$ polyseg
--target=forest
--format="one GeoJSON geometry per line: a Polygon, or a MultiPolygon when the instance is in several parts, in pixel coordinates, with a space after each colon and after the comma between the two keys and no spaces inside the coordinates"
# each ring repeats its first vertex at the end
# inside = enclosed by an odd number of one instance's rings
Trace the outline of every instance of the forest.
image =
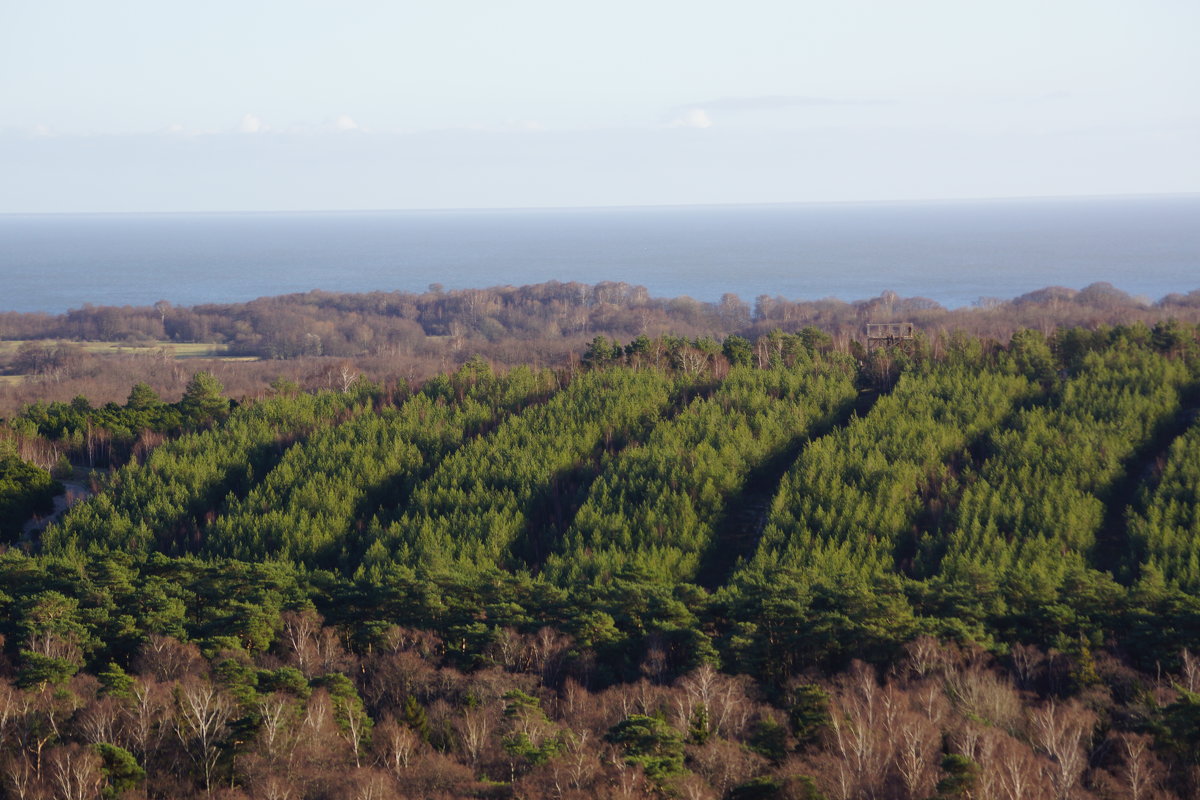
{"type": "MultiPolygon", "coordinates": [[[[279,374],[255,393],[234,394],[205,368],[186,377],[177,401],[139,380],[118,400],[44,398],[19,405],[0,425],[0,796],[15,798],[498,798],[685,798],[689,800],[1186,799],[1200,794],[1200,332],[1182,297],[1160,305],[1148,322],[1010,326],[1003,337],[921,324],[916,339],[868,349],[844,330],[761,301],[754,312],[730,300],[708,311],[720,324],[677,330],[587,328],[575,358],[512,363],[481,347],[428,376],[371,374],[352,365],[316,386],[279,374]]],[[[177,310],[161,306],[145,326],[154,337],[177,310]]],[[[484,295],[474,314],[512,327],[484,295]]],[[[420,324],[434,326],[434,303],[413,300],[420,324]]],[[[626,288],[623,302],[651,304],[626,288]]]]}
{"type": "Polygon", "coordinates": [[[1200,290],[1153,299],[1132,296],[1107,283],[1095,283],[1080,290],[1051,286],[1009,299],[980,297],[969,307],[948,309],[925,297],[899,297],[894,291],[859,300],[796,300],[764,294],[747,301],[729,292],[711,303],[686,296],[654,297],[644,287],[619,282],[551,283],[450,290],[434,284],[425,292],[332,293],[319,291],[258,299],[242,303],[177,306],[163,299],[151,306],[87,306],[56,314],[0,311],[0,416],[12,416],[23,405],[40,401],[68,402],[81,395],[100,405],[124,400],[131,384],[143,382],[165,397],[179,398],[190,376],[201,369],[213,372],[234,396],[258,394],[278,377],[297,382],[305,389],[343,389],[359,373],[379,382],[421,381],[455,369],[477,354],[496,366],[566,367],[580,360],[597,335],[625,343],[640,337],[723,340],[732,334],[756,342],[776,330],[789,334],[818,329],[840,350],[849,352],[867,322],[912,321],[937,342],[954,331],[1004,342],[1021,329],[1034,329],[1049,337],[1059,328],[1144,324],[1149,327],[1172,319],[1184,324],[1200,324],[1200,290]]]}

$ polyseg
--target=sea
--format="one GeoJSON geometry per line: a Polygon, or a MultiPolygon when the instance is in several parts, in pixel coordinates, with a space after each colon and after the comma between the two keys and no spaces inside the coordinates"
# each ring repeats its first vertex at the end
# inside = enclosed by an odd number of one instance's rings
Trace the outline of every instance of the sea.
{"type": "Polygon", "coordinates": [[[1160,196],[919,202],[493,210],[246,213],[0,215],[0,311],[62,312],[85,305],[147,305],[163,299],[177,305],[240,302],[260,297],[320,289],[334,292],[425,291],[435,283],[448,289],[541,283],[620,281],[647,287],[652,295],[714,301],[731,292],[750,302],[760,295],[809,300],[833,297],[852,302],[892,291],[904,297],[927,297],[947,307],[969,306],[993,298],[1007,299],[1053,284],[1077,289],[1102,281],[1147,301],[1200,289],[1200,194],[1160,196]]]}

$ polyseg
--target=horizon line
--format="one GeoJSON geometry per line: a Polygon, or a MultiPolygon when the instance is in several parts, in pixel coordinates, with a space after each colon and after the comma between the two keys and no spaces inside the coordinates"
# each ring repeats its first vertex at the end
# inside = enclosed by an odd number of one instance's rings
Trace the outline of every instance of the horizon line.
{"type": "Polygon", "coordinates": [[[551,206],[539,205],[515,206],[477,206],[358,208],[184,210],[174,211],[148,210],[92,211],[2,211],[0,217],[105,216],[149,216],[224,215],[337,214],[442,213],[471,212],[518,212],[523,211],[554,212],[616,210],[642,210],[786,207],[802,206],[905,205],[1031,201],[1143,199],[1164,198],[1200,198],[1200,191],[1182,192],[1129,192],[1094,194],[1003,195],[844,200],[815,200],[707,203],[596,204],[551,206]]]}

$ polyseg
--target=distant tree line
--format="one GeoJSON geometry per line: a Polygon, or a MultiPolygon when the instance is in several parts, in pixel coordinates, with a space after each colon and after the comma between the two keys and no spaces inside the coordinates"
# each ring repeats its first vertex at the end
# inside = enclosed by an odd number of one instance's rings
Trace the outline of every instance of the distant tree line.
{"type": "MultiPolygon", "coordinates": [[[[661,366],[664,355],[683,360],[693,371],[718,354],[731,365],[793,357],[778,349],[789,342],[777,336],[799,334],[822,350],[848,353],[864,361],[863,340],[866,322],[913,321],[934,356],[941,357],[957,335],[978,338],[984,348],[997,348],[1019,330],[1031,328],[1049,339],[1060,328],[1095,331],[1138,322],[1167,337],[1178,336],[1177,326],[1200,323],[1200,291],[1169,295],[1155,302],[1134,298],[1104,283],[1078,291],[1055,286],[1005,301],[984,298],[969,308],[948,310],[925,298],[901,298],[891,291],[863,301],[797,301],[763,295],[748,303],[729,293],[716,302],[652,297],[644,288],[621,283],[549,283],[530,286],[446,291],[435,286],[425,293],[385,292],[345,294],[318,292],[260,299],[249,303],[176,307],[164,301],[145,307],[86,307],[60,315],[0,312],[0,416],[11,416],[23,405],[39,401],[68,403],[82,394],[98,405],[123,402],[132,383],[144,382],[169,401],[178,400],[191,373],[211,371],[237,396],[264,393],[276,378],[296,382],[307,390],[340,389],[360,374],[382,384],[419,381],[454,369],[476,355],[498,366],[565,367],[586,359],[609,362],[612,343],[634,350],[621,356],[661,366]],[[195,353],[195,343],[220,347],[220,353],[195,353]],[[181,358],[161,342],[180,344],[181,358]],[[643,350],[648,342],[661,343],[654,353],[643,350]],[[688,342],[693,349],[683,350],[670,340],[688,342]]],[[[874,366],[895,378],[894,365],[882,361],[874,366]]]]}
{"type": "MultiPolygon", "coordinates": [[[[788,333],[810,325],[826,331],[844,346],[848,337],[859,335],[864,321],[913,320],[928,332],[953,328],[1004,339],[1023,326],[1049,332],[1053,327],[1138,321],[1150,323],[1167,317],[1200,322],[1200,290],[1167,296],[1154,303],[1135,298],[1104,282],[1079,291],[1053,286],[1009,300],[982,297],[973,308],[948,310],[928,298],[901,298],[893,292],[851,303],[838,300],[800,301],[761,295],[750,304],[731,293],[716,302],[701,302],[689,297],[655,298],[643,287],[611,281],[594,284],[548,282],[530,286],[351,294],[316,291],[236,303],[176,307],[163,300],[152,306],[85,306],[60,315],[0,312],[0,340],[137,341],[213,342],[230,345],[233,353],[278,359],[318,356],[346,357],[391,353],[414,354],[443,343],[454,351],[479,351],[509,341],[588,341],[597,334],[626,339],[641,335],[723,336],[733,332],[756,337],[778,327],[788,333]]],[[[62,369],[71,352],[30,348],[10,361],[10,370],[28,375],[62,369]]]]}

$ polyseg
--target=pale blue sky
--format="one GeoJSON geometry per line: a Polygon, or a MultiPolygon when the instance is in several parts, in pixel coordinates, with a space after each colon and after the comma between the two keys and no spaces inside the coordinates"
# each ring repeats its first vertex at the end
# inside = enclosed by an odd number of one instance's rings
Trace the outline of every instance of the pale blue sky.
{"type": "Polygon", "coordinates": [[[322,209],[768,202],[1178,192],[1200,191],[1200,4],[1193,0],[1095,0],[754,2],[573,2],[542,0],[407,2],[272,0],[145,1],[0,0],[0,212],[322,209]]]}

